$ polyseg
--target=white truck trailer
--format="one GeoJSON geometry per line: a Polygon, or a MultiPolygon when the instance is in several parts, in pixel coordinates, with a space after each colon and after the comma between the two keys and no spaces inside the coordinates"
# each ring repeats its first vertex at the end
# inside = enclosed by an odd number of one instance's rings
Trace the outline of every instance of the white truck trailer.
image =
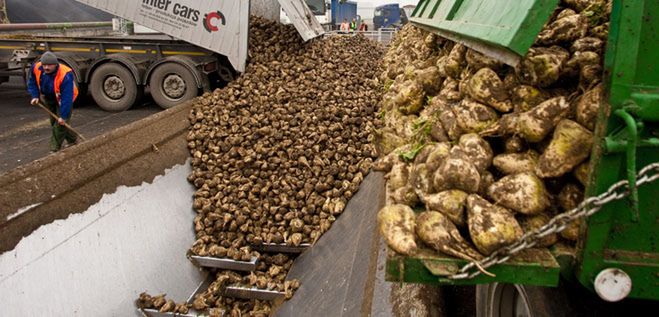
{"type": "MultiPolygon", "coordinates": [[[[250,1],[235,0],[78,0],[77,1],[157,31],[163,34],[119,35],[88,37],[55,36],[41,37],[0,34],[0,78],[16,75],[26,77],[31,63],[47,50],[55,52],[62,63],[72,68],[78,85],[82,91],[89,91],[97,104],[106,111],[123,111],[140,101],[147,86],[155,102],[163,108],[168,108],[197,96],[201,91],[208,90],[218,81],[230,81],[237,73],[245,70],[248,57],[248,36],[250,9],[250,1]]],[[[288,14],[303,39],[308,40],[322,34],[323,30],[311,11],[303,0],[277,0],[288,14]]]]}

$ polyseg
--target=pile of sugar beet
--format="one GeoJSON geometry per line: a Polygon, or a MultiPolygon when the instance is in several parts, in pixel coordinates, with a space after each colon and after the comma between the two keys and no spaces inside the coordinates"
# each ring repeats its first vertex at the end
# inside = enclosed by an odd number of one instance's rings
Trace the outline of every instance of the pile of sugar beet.
{"type": "MultiPolygon", "coordinates": [[[[510,67],[464,46],[408,25],[397,36],[383,59],[383,71],[379,78],[385,88],[380,115],[385,126],[375,132],[375,146],[381,157],[373,167],[387,172],[387,204],[378,214],[379,228],[389,247],[400,254],[413,255],[424,245],[443,254],[469,260],[478,260],[500,248],[517,241],[525,232],[541,227],[557,214],[575,208],[583,199],[598,112],[603,105],[602,71],[611,0],[562,0],[526,55],[516,67],[510,67]]],[[[539,245],[546,248],[558,242],[569,244],[577,240],[580,224],[576,221],[558,235],[545,236],[539,245]]]]}
{"type": "Polygon", "coordinates": [[[187,138],[193,172],[187,178],[197,189],[194,195],[193,209],[198,213],[194,220],[195,241],[189,254],[247,261],[254,255],[260,260],[255,272],[221,270],[215,273],[217,278],[208,289],[195,297],[192,304],[177,304],[163,295],[153,296],[143,293],[137,301],[139,308],[153,308],[163,312],[186,313],[191,308],[213,316],[271,316],[273,302],[222,297],[223,286],[235,284],[285,292],[288,299],[299,286],[299,281],[285,279],[294,259],[292,255],[257,252],[251,247],[265,243],[286,244],[292,246],[314,242],[328,230],[357,190],[376,157],[374,147],[367,139],[374,129],[381,92],[376,79],[384,50],[380,45],[361,36],[324,37],[304,43],[292,26],[286,26],[253,16],[250,22],[249,61],[246,71],[226,87],[197,98],[189,117],[191,127],[187,138]]]}

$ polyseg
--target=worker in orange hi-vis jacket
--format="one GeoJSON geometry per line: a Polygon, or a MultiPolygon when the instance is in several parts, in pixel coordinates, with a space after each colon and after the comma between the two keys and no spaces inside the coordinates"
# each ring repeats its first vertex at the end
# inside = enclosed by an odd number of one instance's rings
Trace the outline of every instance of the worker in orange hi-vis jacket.
{"type": "Polygon", "coordinates": [[[77,97],[78,93],[78,89],[75,83],[72,70],[64,64],[60,64],[55,54],[51,52],[45,52],[41,57],[39,62],[35,63],[32,67],[28,84],[28,90],[32,97],[31,104],[36,105],[41,101],[58,117],[57,119],[51,118],[52,134],[50,142],[50,147],[51,153],[60,150],[65,139],[69,145],[77,144],[77,140],[76,135],[64,126],[71,118],[73,103],[77,97]]]}

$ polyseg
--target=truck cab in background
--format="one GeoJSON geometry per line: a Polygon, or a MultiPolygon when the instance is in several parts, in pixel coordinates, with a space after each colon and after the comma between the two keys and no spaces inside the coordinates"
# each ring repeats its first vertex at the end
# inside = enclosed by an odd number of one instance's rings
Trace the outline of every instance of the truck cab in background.
{"type": "Polygon", "coordinates": [[[386,4],[375,8],[373,22],[375,31],[381,28],[399,28],[408,22],[408,17],[405,11],[400,7],[398,3],[391,4],[386,4]]]}
{"type": "Polygon", "coordinates": [[[335,0],[331,0],[331,26],[334,30],[338,30],[341,24],[344,20],[349,23],[353,19],[357,19],[357,3],[353,1],[335,0]]]}

